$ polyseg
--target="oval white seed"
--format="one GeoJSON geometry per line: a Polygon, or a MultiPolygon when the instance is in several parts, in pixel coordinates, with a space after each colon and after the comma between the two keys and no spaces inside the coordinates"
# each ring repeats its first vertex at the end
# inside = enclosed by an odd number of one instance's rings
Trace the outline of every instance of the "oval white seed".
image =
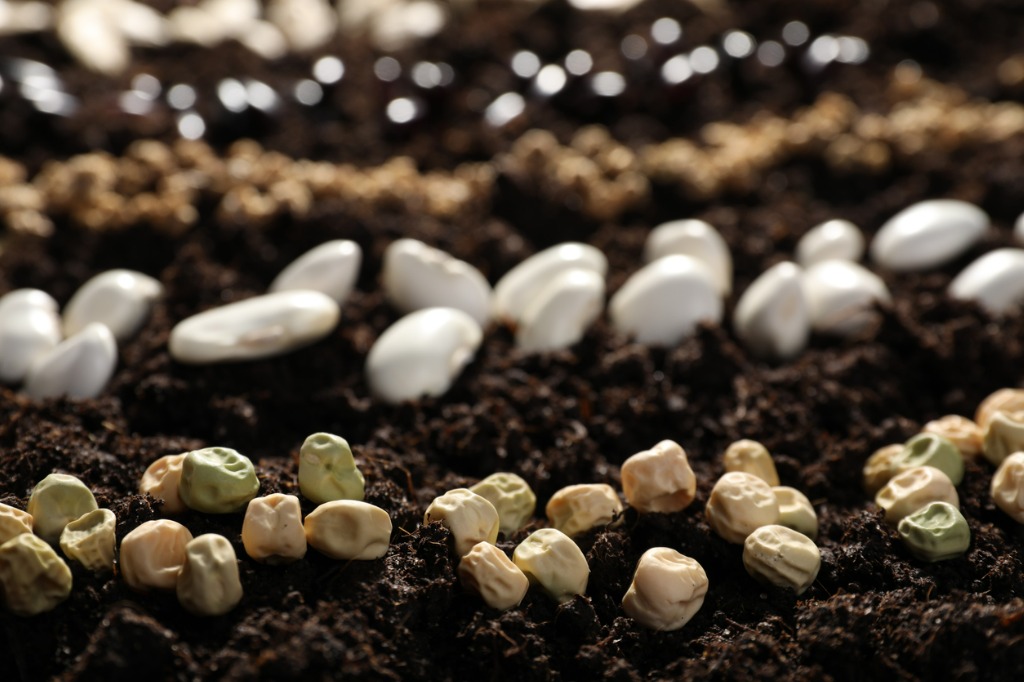
{"type": "Polygon", "coordinates": [[[688,255],[669,255],[654,261],[632,275],[609,301],[609,314],[613,325],[622,333],[633,336],[641,344],[674,345],[693,334],[699,322],[719,323],[722,315],[722,303],[712,273],[704,263],[688,255]]]}
{"type": "Polygon", "coordinates": [[[604,300],[604,278],[595,272],[581,269],[572,269],[558,275],[545,286],[525,309],[517,329],[516,339],[518,347],[531,352],[551,351],[571,347],[582,338],[586,330],[601,313],[604,300]]]}
{"type": "Polygon", "coordinates": [[[0,381],[7,383],[16,383],[22,381],[35,361],[43,355],[54,349],[62,339],[60,319],[54,310],[47,305],[36,306],[25,297],[19,302],[12,302],[0,309],[0,381]]]}
{"type": "Polygon", "coordinates": [[[873,240],[870,248],[872,259],[881,266],[890,270],[907,272],[926,270],[941,266],[962,254],[978,240],[989,226],[989,216],[978,207],[964,201],[944,199],[921,201],[904,209],[888,220],[880,229],[873,240]]]}
{"type": "Polygon", "coordinates": [[[603,278],[607,271],[607,259],[601,251],[589,245],[573,242],[566,242],[546,249],[528,258],[507,272],[495,285],[492,308],[495,316],[506,321],[519,322],[525,309],[545,286],[558,274],[570,269],[585,269],[593,271],[603,278]]]}
{"type": "Polygon", "coordinates": [[[956,276],[949,286],[948,292],[951,297],[963,300],[974,300],[994,315],[1002,315],[1019,307],[1024,301],[1024,250],[1013,248],[1001,248],[988,253],[975,260],[956,276]]]}
{"type": "Polygon", "coordinates": [[[318,291],[330,297],[340,306],[345,302],[353,289],[361,267],[362,251],[358,244],[350,240],[332,240],[319,245],[300,256],[282,270],[269,286],[268,291],[273,292],[301,290],[311,290],[318,291]]]}
{"type": "Polygon", "coordinates": [[[782,262],[768,269],[749,286],[741,297],[735,309],[733,321],[734,330],[742,342],[754,353],[761,356],[785,359],[795,356],[806,346],[810,332],[810,315],[808,302],[802,284],[802,273],[800,268],[792,262],[782,262]]]}
{"type": "Polygon", "coordinates": [[[731,291],[733,266],[731,254],[725,241],[714,227],[702,220],[688,219],[663,223],[653,228],[647,238],[644,248],[644,257],[646,262],[651,262],[668,255],[685,255],[693,257],[706,265],[714,280],[719,294],[726,297],[731,291]]]}
{"type": "Polygon", "coordinates": [[[853,262],[859,261],[863,255],[865,247],[864,237],[859,228],[849,220],[835,219],[820,224],[810,229],[799,241],[796,248],[796,261],[801,266],[807,268],[817,263],[828,260],[843,260],[853,262]]]}
{"type": "Polygon", "coordinates": [[[101,272],[83,284],[75,293],[65,307],[63,314],[64,333],[68,336],[75,334],[94,322],[106,325],[118,341],[125,341],[136,334],[150,314],[154,301],[162,295],[163,287],[159,281],[143,273],[122,269],[101,272]]]}
{"type": "Polygon", "coordinates": [[[0,317],[15,309],[24,307],[44,310],[56,313],[59,307],[57,301],[46,292],[38,289],[26,288],[13,290],[0,297],[0,317]]]}
{"type": "Polygon", "coordinates": [[[447,307],[465,311],[482,327],[486,325],[491,311],[491,287],[479,270],[441,250],[429,246],[415,239],[399,239],[388,246],[383,255],[382,281],[384,292],[391,304],[398,310],[405,313],[432,307],[447,307]]]}
{"type": "Polygon", "coordinates": [[[369,351],[366,363],[366,375],[372,394],[392,404],[425,396],[439,396],[444,394],[461,371],[472,359],[482,340],[482,330],[472,317],[462,311],[449,308],[429,308],[409,314],[397,321],[380,336],[369,351]]]}
{"type": "Polygon", "coordinates": [[[26,376],[24,390],[32,397],[38,399],[67,395],[72,398],[92,398],[98,396],[103,390],[116,368],[118,353],[115,339],[107,326],[99,323],[93,323],[36,359],[26,376]]]}
{"type": "Polygon", "coordinates": [[[624,611],[644,626],[658,631],[673,631],[681,628],[693,618],[703,605],[708,588],[708,578],[702,566],[695,560],[667,547],[654,547],[644,552],[637,565],[632,582],[621,603],[624,611]]]}
{"type": "Polygon", "coordinates": [[[860,335],[879,317],[872,307],[877,302],[889,302],[891,297],[885,284],[878,276],[856,263],[842,260],[825,260],[810,267],[803,274],[803,286],[808,305],[812,329],[817,332],[842,336],[860,335]]]}
{"type": "Polygon", "coordinates": [[[318,341],[331,332],[338,322],[340,311],[338,304],[323,293],[309,290],[280,292],[259,296],[202,312],[180,322],[170,331],[169,350],[175,360],[188,364],[206,364],[260,359],[286,353],[318,341]]]}

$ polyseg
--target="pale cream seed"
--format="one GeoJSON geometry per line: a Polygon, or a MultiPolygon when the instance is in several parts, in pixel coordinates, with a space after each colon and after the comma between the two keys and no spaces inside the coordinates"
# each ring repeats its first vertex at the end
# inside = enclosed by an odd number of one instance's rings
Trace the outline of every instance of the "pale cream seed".
{"type": "Polygon", "coordinates": [[[76,477],[64,474],[53,473],[47,476],[33,489],[26,509],[33,518],[33,531],[50,544],[56,544],[64,528],[68,523],[97,508],[97,504],[90,490],[76,477]]]}
{"type": "Polygon", "coordinates": [[[816,539],[818,531],[818,521],[816,513],[809,499],[801,492],[791,487],[781,486],[771,488],[779,505],[779,515],[778,524],[797,531],[805,535],[812,540],[816,539]]]}
{"type": "Polygon", "coordinates": [[[780,483],[774,462],[766,447],[755,440],[743,439],[730,444],[723,455],[725,472],[743,472],[754,475],[763,480],[770,486],[778,486],[780,483]]]}
{"type": "Polygon", "coordinates": [[[982,453],[982,431],[975,422],[965,417],[958,415],[946,415],[937,420],[930,421],[923,426],[922,432],[935,434],[945,437],[957,447],[965,459],[977,456],[982,453]]]}
{"type": "Polygon", "coordinates": [[[424,524],[439,521],[449,529],[454,539],[456,555],[461,558],[480,542],[496,543],[500,522],[497,510],[488,500],[468,489],[459,488],[450,491],[434,499],[427,509],[424,518],[424,524]]]}
{"type": "Polygon", "coordinates": [[[688,461],[687,455],[680,445],[670,440],[663,440],[649,450],[638,452],[627,459],[621,466],[621,476],[623,492],[629,504],[642,513],[660,512],[664,513],[681,511],[692,503],[696,492],[696,477],[688,461]]]}
{"type": "Polygon", "coordinates": [[[66,525],[60,537],[60,547],[67,557],[81,564],[90,571],[113,571],[115,548],[115,536],[116,516],[110,509],[98,509],[87,513],[66,525]]]}
{"type": "Polygon", "coordinates": [[[622,511],[622,504],[613,488],[606,484],[578,484],[562,488],[553,495],[546,506],[546,515],[553,527],[572,537],[596,527],[611,524],[622,511]]]}
{"type": "Polygon", "coordinates": [[[241,535],[243,545],[247,554],[256,561],[273,565],[288,563],[301,559],[306,555],[307,543],[301,515],[300,501],[297,496],[275,493],[270,495],[255,498],[249,502],[242,525],[241,535]]]}
{"type": "Polygon", "coordinates": [[[757,529],[747,537],[744,543],[743,564],[749,574],[757,580],[781,587],[792,589],[799,595],[812,585],[818,574],[821,562],[820,551],[813,541],[803,534],[792,529],[779,525],[767,525],[757,529]]]}
{"type": "Polygon", "coordinates": [[[896,474],[896,458],[903,453],[904,444],[890,444],[875,451],[866,462],[863,469],[863,485],[866,492],[870,495],[875,495],[896,474]]]}
{"type": "Polygon", "coordinates": [[[25,533],[32,533],[33,521],[31,514],[11,506],[0,503],[0,544],[4,543],[16,536],[25,533]]]}
{"type": "Polygon", "coordinates": [[[590,571],[587,561],[581,550],[571,538],[557,529],[546,528],[535,531],[516,547],[513,554],[513,561],[523,572],[532,584],[539,585],[554,601],[565,602],[585,593],[590,571]]]}
{"type": "Polygon", "coordinates": [[[875,503],[885,511],[885,522],[894,527],[905,517],[933,501],[948,502],[959,509],[959,499],[954,485],[947,475],[934,467],[923,466],[904,471],[893,477],[875,496],[875,503]]]}
{"type": "Polygon", "coordinates": [[[994,504],[1018,523],[1024,524],[1024,452],[1018,452],[1010,455],[1003,460],[992,479],[990,491],[994,504]]]}
{"type": "Polygon", "coordinates": [[[305,537],[309,546],[332,558],[342,560],[373,560],[383,557],[388,551],[392,529],[392,522],[387,512],[379,507],[365,502],[352,500],[336,500],[320,505],[306,517],[304,524],[305,537]]]}
{"type": "Polygon", "coordinates": [[[988,461],[997,466],[1008,456],[1013,453],[1024,450],[1024,410],[1011,413],[1000,411],[993,414],[984,430],[982,448],[984,456],[988,461]]]}
{"type": "Polygon", "coordinates": [[[173,590],[176,585],[179,572],[185,560],[185,546],[194,539],[188,529],[181,524],[170,520],[162,519],[148,521],[141,524],[122,539],[120,550],[120,569],[126,583],[133,589],[144,592],[154,589],[173,590]]]}
{"type": "Polygon", "coordinates": [[[187,453],[166,455],[156,460],[146,469],[141,480],[140,489],[140,494],[148,494],[162,502],[161,510],[167,514],[178,514],[185,511],[186,507],[179,494],[179,487],[182,471],[182,465],[187,453]]]}
{"type": "Polygon", "coordinates": [[[72,575],[68,566],[45,541],[35,535],[24,533],[15,536],[0,546],[0,589],[7,609],[20,616],[31,616],[52,610],[69,596],[72,588],[72,575]]]}
{"type": "Polygon", "coordinates": [[[227,538],[216,534],[204,534],[190,541],[185,548],[185,557],[177,580],[176,591],[179,602],[188,612],[202,616],[216,616],[225,614],[235,607],[242,598],[243,593],[235,551],[227,538]]]}
{"type": "Polygon", "coordinates": [[[647,550],[641,557],[637,565],[632,582],[622,601],[623,611],[646,627],[656,630],[669,631],[680,629],[694,617],[703,604],[709,583],[705,571],[697,561],[672,549],[664,547],[656,547],[647,550]]]}
{"type": "Polygon", "coordinates": [[[741,472],[732,472],[722,475],[712,490],[706,508],[706,516],[712,530],[726,541],[737,544],[744,542],[747,536],[757,528],[766,525],[777,523],[779,516],[779,506],[771,487],[762,479],[752,474],[741,472]]]}
{"type": "Polygon", "coordinates": [[[980,429],[984,432],[995,413],[1004,411],[1015,412],[1024,410],[1024,389],[1014,388],[1004,388],[996,391],[985,398],[979,405],[976,411],[974,420],[980,429]]]}
{"type": "Polygon", "coordinates": [[[461,582],[469,591],[479,594],[488,606],[501,610],[506,610],[519,605],[528,590],[529,580],[520,568],[501,550],[488,542],[479,542],[461,560],[458,569],[461,582]]]}

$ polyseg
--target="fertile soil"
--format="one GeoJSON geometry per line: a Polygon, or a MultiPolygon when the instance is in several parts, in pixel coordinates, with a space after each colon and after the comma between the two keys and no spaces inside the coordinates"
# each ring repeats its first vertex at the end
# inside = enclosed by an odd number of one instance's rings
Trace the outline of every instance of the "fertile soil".
{"type": "MultiPolygon", "coordinates": [[[[237,608],[217,619],[190,616],[170,594],[134,594],[116,573],[92,574],[75,565],[72,596],[52,612],[27,619],[0,612],[0,668],[4,679],[522,679],[1016,679],[1024,669],[1024,530],[990,501],[991,465],[971,459],[958,493],[973,536],[966,556],[931,565],[912,558],[861,487],[862,463],[876,448],[913,436],[925,422],[949,413],[968,415],[993,389],[1024,385],[1024,314],[996,318],[944,295],[950,278],[978,255],[1012,243],[1011,226],[1024,205],[1024,139],[901,161],[881,175],[838,173],[814,158],[779,165],[753,193],[696,204],[669,186],[655,186],[655,200],[616,224],[595,222],[504,177],[488,213],[442,223],[423,217],[385,215],[355,222],[341,205],[261,230],[221,225],[205,212],[198,228],[175,241],[143,225],[119,234],[97,234],[59,224],[54,237],[11,239],[0,257],[0,292],[23,286],[43,287],[63,304],[85,279],[112,266],[138,269],[160,278],[167,291],[139,336],[121,346],[118,369],[104,395],[94,400],[33,400],[0,386],[0,502],[24,508],[33,485],[54,470],[77,475],[118,518],[118,540],[142,522],[160,517],[160,502],[136,492],[144,468],[159,456],[215,445],[235,448],[255,461],[263,493],[297,493],[297,449],[309,434],[323,430],[348,438],[367,480],[366,500],[388,511],[394,523],[391,548],[380,561],[338,562],[310,550],[304,561],[269,567],[248,559],[240,542],[241,515],[183,514],[179,519],[195,535],[220,532],[237,550],[245,596],[237,608]],[[420,238],[478,266],[492,282],[528,254],[564,237],[593,243],[609,255],[609,294],[640,266],[643,241],[652,226],[671,217],[703,217],[720,229],[733,252],[738,293],[768,266],[791,257],[798,237],[822,219],[848,217],[871,234],[899,208],[937,195],[970,199],[989,212],[994,222],[979,244],[942,270],[920,275],[882,274],[894,297],[867,334],[851,341],[817,337],[799,358],[782,364],[759,361],[738,344],[728,322],[704,329],[675,348],[650,348],[629,341],[601,320],[571,350],[535,356],[519,352],[507,327],[491,326],[475,359],[445,396],[392,407],[371,399],[361,368],[370,345],[398,317],[377,286],[382,249],[398,235],[420,238]],[[576,537],[591,567],[587,594],[559,606],[532,589],[518,609],[496,612],[460,586],[449,533],[439,524],[422,525],[424,509],[435,496],[498,471],[514,471],[527,479],[539,497],[535,521],[498,545],[507,552],[543,522],[543,506],[559,487],[588,481],[618,485],[621,461],[667,437],[682,444],[698,477],[697,499],[682,513],[640,515],[627,508],[620,523],[576,537]],[[366,254],[358,288],[344,307],[342,323],[326,340],[281,358],[249,363],[190,368],[172,361],[165,346],[173,324],[199,310],[262,293],[279,269],[310,247],[330,238],[355,238],[366,254]],[[760,584],[743,571],[740,548],[712,534],[702,512],[728,443],[741,438],[757,438],[773,453],[783,483],[805,491],[819,513],[822,571],[804,595],[760,584]],[[640,554],[654,546],[669,546],[700,561],[711,583],[703,608],[683,629],[669,633],[646,631],[619,607],[640,554]]],[[[823,89],[838,89],[866,103],[893,65],[910,55],[937,75],[991,98],[1021,98],[993,83],[993,69],[1022,45],[1020,12],[1008,3],[944,6],[934,24],[911,30],[906,21],[928,3],[834,3],[814,13],[820,27],[872,38],[873,61],[796,87],[792,72],[767,96],[789,111],[823,89]]],[[[364,161],[427,148],[420,137],[359,136],[360,123],[340,137],[341,147],[290,149],[331,159],[369,144],[364,161]]],[[[712,116],[741,120],[748,91],[733,89],[682,124],[649,108],[644,114],[674,135],[712,116]]],[[[739,26],[761,36],[800,14],[786,3],[754,3],[739,26]]],[[[614,110],[582,114],[566,106],[539,109],[533,124],[568,130],[581,119],[615,124],[614,110]]],[[[426,166],[492,154],[506,143],[480,137],[464,155],[445,148],[414,154],[426,166]]],[[[30,165],[80,149],[75,137],[27,142],[20,157],[30,165]]],[[[583,20],[560,4],[536,17],[540,26],[612,26],[610,20],[583,20]]],[[[459,30],[453,29],[423,49],[457,62],[459,30]]],[[[280,123],[270,147],[304,139],[298,118],[280,123]]],[[[666,4],[647,3],[633,12],[643,19],[660,16],[666,4]]],[[[22,55],[40,49],[37,42],[21,41],[22,55]]]]}

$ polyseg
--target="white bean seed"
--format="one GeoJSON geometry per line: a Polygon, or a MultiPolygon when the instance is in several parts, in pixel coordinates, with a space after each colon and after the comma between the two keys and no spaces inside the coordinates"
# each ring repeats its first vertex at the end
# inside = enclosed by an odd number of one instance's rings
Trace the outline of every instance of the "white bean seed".
{"type": "Polygon", "coordinates": [[[945,264],[961,255],[978,240],[989,226],[989,217],[977,206],[960,200],[938,199],[919,202],[904,209],[888,220],[879,230],[871,244],[870,250],[873,260],[886,269],[905,272],[928,270],[945,264]]]}
{"type": "Polygon", "coordinates": [[[784,359],[793,357],[803,350],[807,343],[811,329],[809,306],[803,286],[801,269],[792,262],[782,262],[768,269],[750,285],[741,297],[734,312],[733,325],[738,338],[756,355],[784,359]]]}
{"type": "Polygon", "coordinates": [[[865,247],[865,240],[859,228],[849,220],[835,219],[820,224],[810,229],[799,241],[796,248],[796,262],[803,267],[807,268],[821,261],[837,259],[853,262],[859,261],[863,255],[865,247]]]}
{"type": "Polygon", "coordinates": [[[330,297],[340,306],[347,300],[353,289],[359,273],[362,257],[361,249],[357,243],[349,240],[333,240],[321,244],[300,256],[284,268],[273,281],[268,289],[270,293],[283,291],[304,290],[318,291],[330,297]]]}
{"type": "Polygon", "coordinates": [[[598,249],[582,243],[568,242],[553,246],[526,259],[505,274],[494,287],[493,314],[500,319],[511,322],[518,323],[525,309],[543,288],[558,274],[570,269],[580,268],[591,270],[603,278],[607,271],[607,259],[598,249]]]}
{"type": "Polygon", "coordinates": [[[948,290],[950,296],[957,299],[976,301],[992,315],[1002,315],[1019,308],[1024,301],[1024,249],[1012,248],[1001,248],[985,254],[964,268],[950,284],[948,290]]]}
{"type": "Polygon", "coordinates": [[[129,270],[118,269],[106,271],[95,276],[83,284],[75,293],[64,308],[63,315],[64,334],[70,337],[92,323],[101,323],[108,327],[117,341],[122,342],[134,336],[149,316],[154,303],[163,293],[163,286],[155,279],[142,273],[129,270]]]}
{"type": "Polygon", "coordinates": [[[563,272],[552,279],[537,295],[524,310],[517,329],[516,339],[518,347],[530,352],[554,351],[572,346],[582,338],[587,329],[601,313],[604,301],[604,278],[594,271],[576,268],[563,272]]]}
{"type": "Polygon", "coordinates": [[[651,262],[668,255],[685,255],[690,256],[704,263],[713,276],[718,293],[722,296],[728,296],[731,291],[733,266],[731,254],[727,245],[716,229],[705,221],[693,219],[685,219],[663,223],[652,229],[647,238],[644,249],[644,258],[646,262],[651,262]]]}
{"type": "Polygon", "coordinates": [[[872,309],[876,302],[889,302],[891,298],[888,289],[878,276],[856,263],[842,260],[824,260],[805,270],[802,281],[809,311],[812,329],[817,332],[842,336],[854,336],[862,333],[876,321],[879,315],[872,309]]]}

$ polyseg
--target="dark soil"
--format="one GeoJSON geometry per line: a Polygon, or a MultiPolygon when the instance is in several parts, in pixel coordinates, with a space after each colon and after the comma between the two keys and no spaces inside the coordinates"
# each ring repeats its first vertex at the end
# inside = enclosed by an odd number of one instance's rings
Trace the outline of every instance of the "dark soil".
{"type": "MultiPolygon", "coordinates": [[[[756,195],[695,205],[668,187],[655,188],[658,200],[620,224],[597,224],[501,183],[493,214],[448,224],[389,216],[356,225],[340,205],[315,218],[263,231],[217,227],[213,219],[175,244],[145,227],[106,236],[60,228],[53,238],[12,240],[0,257],[0,290],[39,285],[64,303],[82,280],[115,264],[159,276],[167,293],[138,337],[122,346],[119,368],[105,394],[96,400],[36,402],[0,387],[0,501],[23,508],[33,485],[53,470],[78,475],[118,517],[118,537],[159,514],[159,503],[135,492],[144,467],[159,456],[215,444],[236,448],[256,462],[264,492],[296,492],[296,457],[303,438],[316,431],[336,432],[351,442],[367,482],[367,500],[389,511],[395,527],[389,552],[381,561],[337,563],[313,551],[290,566],[262,566],[248,559],[240,543],[241,516],[188,513],[180,519],[195,535],[212,531],[229,537],[238,552],[245,598],[228,616],[203,619],[186,614],[171,595],[132,593],[117,575],[92,575],[75,566],[71,598],[51,613],[25,619],[0,612],[0,680],[230,679],[634,680],[647,679],[1017,679],[1024,669],[1024,529],[994,507],[988,494],[991,466],[971,460],[958,493],[973,536],[966,556],[932,565],[911,558],[860,486],[861,466],[875,448],[910,437],[928,420],[950,413],[970,415],[983,397],[1002,386],[1024,386],[1024,314],[995,319],[943,295],[950,278],[980,253],[1012,243],[1011,226],[1024,205],[1024,139],[970,150],[956,158],[905,162],[882,177],[840,175],[812,158],[778,167],[756,195]],[[870,233],[899,208],[933,195],[966,197],[990,211],[994,224],[980,244],[938,273],[884,277],[895,298],[868,335],[849,342],[817,337],[797,360],[779,365],[755,360],[737,342],[727,322],[668,350],[643,347],[617,335],[602,320],[571,351],[529,356],[515,350],[510,330],[491,327],[476,358],[445,397],[392,407],[370,400],[361,365],[371,344],[396,317],[377,288],[381,251],[397,232],[436,244],[482,268],[492,282],[527,254],[550,243],[552,233],[593,243],[609,254],[611,293],[638,267],[648,228],[669,217],[705,217],[719,228],[734,251],[738,292],[771,263],[790,257],[799,235],[825,218],[849,217],[870,233]],[[618,464],[666,437],[682,443],[698,476],[698,498],[685,512],[641,516],[628,509],[621,524],[577,537],[592,569],[586,596],[558,606],[532,590],[519,608],[500,614],[460,588],[447,530],[420,524],[432,497],[502,469],[522,474],[538,494],[538,515],[530,526],[498,544],[507,551],[543,522],[543,506],[559,487],[584,482],[619,483],[618,464]],[[269,361],[198,368],[179,365],[166,352],[172,324],[201,309],[263,292],[276,272],[301,252],[328,238],[354,238],[365,250],[364,272],[335,332],[311,348],[269,361]],[[822,567],[816,583],[802,596],[756,583],[742,568],[741,549],[711,534],[702,512],[726,446],[736,438],[758,438],[774,453],[782,482],[805,491],[819,512],[822,567]],[[700,561],[711,581],[704,607],[682,631],[655,634],[625,617],[619,605],[639,556],[651,546],[670,546],[700,561]],[[505,207],[531,201],[532,213],[505,207]]],[[[868,99],[889,65],[908,55],[988,97],[1012,97],[991,83],[991,69],[1021,45],[1020,9],[1011,3],[944,5],[933,28],[907,29],[911,3],[834,3],[807,19],[818,30],[843,30],[870,38],[880,61],[827,82],[868,99]],[[944,36],[956,60],[935,48],[944,36]]],[[[741,25],[759,36],[800,15],[788,3],[750,3],[741,25]]],[[[74,151],[79,143],[60,136],[28,145],[25,160],[74,151]]],[[[787,75],[774,96],[780,108],[794,107],[805,98],[787,75]]],[[[581,21],[557,4],[539,13],[546,27],[581,21]]],[[[534,121],[570,128],[580,115],[555,108],[534,121]]],[[[407,144],[375,133],[367,161],[407,144]]],[[[476,152],[436,152],[440,163],[495,150],[475,134],[476,152]]],[[[632,12],[641,20],[662,15],[666,3],[649,3],[632,12]]],[[[426,48],[452,60],[457,49],[439,42],[426,48]]],[[[303,139],[291,126],[269,140],[303,139]]],[[[722,100],[723,110],[748,97],[745,93],[722,100]]],[[[648,111],[667,131],[677,124],[648,111]]]]}

